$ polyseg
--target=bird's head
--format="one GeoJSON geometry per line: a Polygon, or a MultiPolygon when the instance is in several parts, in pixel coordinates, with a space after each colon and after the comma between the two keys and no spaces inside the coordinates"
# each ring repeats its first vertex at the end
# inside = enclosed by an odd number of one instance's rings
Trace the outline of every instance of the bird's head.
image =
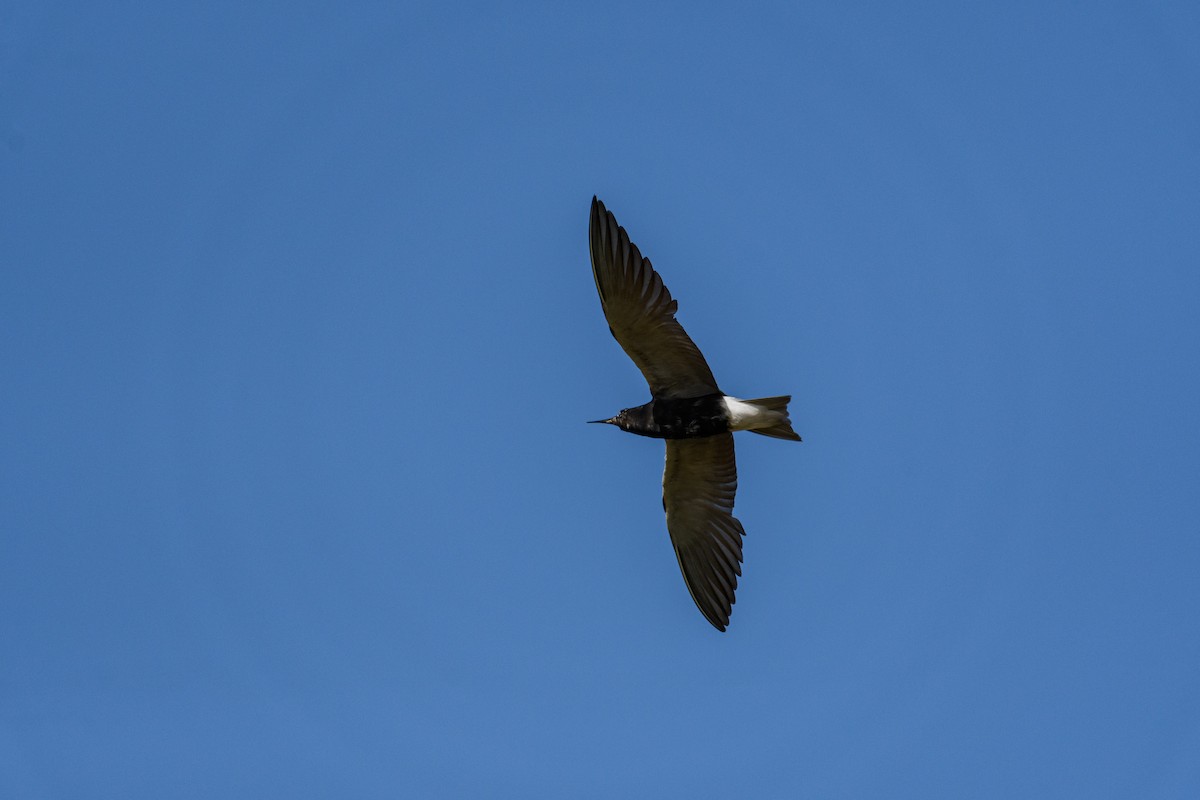
{"type": "Polygon", "coordinates": [[[622,409],[617,415],[608,419],[589,421],[589,424],[610,424],[615,425],[624,430],[628,430],[629,424],[629,413],[630,409],[622,409]]]}

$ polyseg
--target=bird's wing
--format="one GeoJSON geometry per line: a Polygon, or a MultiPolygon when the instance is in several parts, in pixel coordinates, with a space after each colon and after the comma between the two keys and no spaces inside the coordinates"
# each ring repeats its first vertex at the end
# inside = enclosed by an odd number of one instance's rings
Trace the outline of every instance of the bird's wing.
{"type": "Polygon", "coordinates": [[[695,397],[720,391],[702,354],[675,318],[677,304],[648,260],[644,258],[612,214],[594,196],[591,208],[589,239],[593,272],[605,316],[614,337],[644,375],[654,396],[661,398],[695,397]]]}
{"type": "Polygon", "coordinates": [[[723,632],[728,624],[741,569],[743,527],[732,514],[737,483],[733,434],[727,433],[709,437],[666,440],[666,463],[663,481],[663,501],[669,532],[685,582],[697,606],[711,624],[723,632]]]}

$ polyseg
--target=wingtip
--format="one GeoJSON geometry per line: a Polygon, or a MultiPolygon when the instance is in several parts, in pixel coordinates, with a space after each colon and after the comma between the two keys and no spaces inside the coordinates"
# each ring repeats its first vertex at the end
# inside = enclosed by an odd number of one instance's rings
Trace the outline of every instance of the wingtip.
{"type": "Polygon", "coordinates": [[[720,632],[725,633],[730,622],[730,615],[722,613],[722,610],[717,608],[708,608],[700,607],[701,613],[710,624],[720,632]]]}
{"type": "Polygon", "coordinates": [[[710,624],[720,632],[724,633],[729,625],[732,612],[732,606],[737,600],[733,600],[729,605],[731,606],[727,614],[724,609],[718,607],[702,608],[700,610],[710,624]]]}

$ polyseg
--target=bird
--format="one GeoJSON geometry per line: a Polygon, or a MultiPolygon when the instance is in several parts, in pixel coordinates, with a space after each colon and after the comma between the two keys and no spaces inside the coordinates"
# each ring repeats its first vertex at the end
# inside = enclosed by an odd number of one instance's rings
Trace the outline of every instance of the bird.
{"type": "Polygon", "coordinates": [[[663,482],[663,503],[667,528],[684,581],[694,602],[707,621],[723,633],[728,626],[741,571],[743,526],[732,514],[737,484],[733,431],[744,430],[770,437],[799,442],[801,438],[792,428],[788,410],[791,395],[744,400],[722,393],[704,356],[675,317],[678,305],[658,274],[602,202],[593,195],[590,214],[589,235],[591,265],[602,309],[613,337],[639,369],[649,385],[652,400],[640,406],[623,409],[613,417],[589,422],[613,425],[629,433],[665,440],[666,454],[663,482]]]}

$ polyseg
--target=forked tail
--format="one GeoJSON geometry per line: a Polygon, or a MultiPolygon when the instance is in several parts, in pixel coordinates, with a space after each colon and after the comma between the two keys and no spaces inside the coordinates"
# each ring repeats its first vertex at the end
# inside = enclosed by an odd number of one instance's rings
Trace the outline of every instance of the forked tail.
{"type": "Polygon", "coordinates": [[[752,428],[748,428],[751,432],[771,437],[795,441],[801,441],[801,437],[792,429],[787,408],[791,395],[745,400],[743,402],[757,407],[768,413],[762,415],[764,424],[756,425],[752,428]]]}

